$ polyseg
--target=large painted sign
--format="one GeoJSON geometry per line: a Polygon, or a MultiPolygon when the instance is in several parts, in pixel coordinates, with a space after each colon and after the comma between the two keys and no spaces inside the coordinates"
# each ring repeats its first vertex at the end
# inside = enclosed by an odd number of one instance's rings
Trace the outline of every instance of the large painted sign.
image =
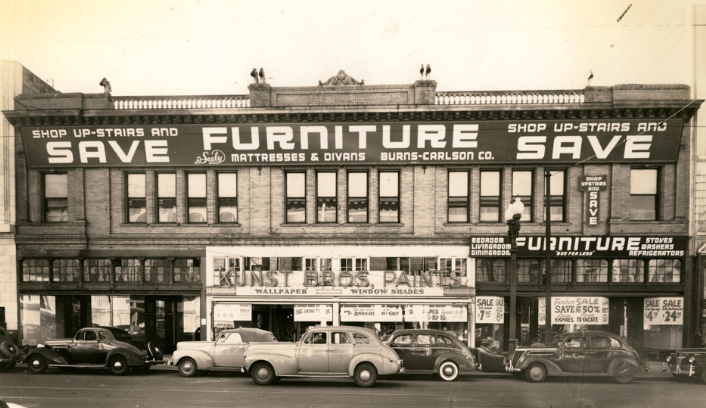
{"type": "Polygon", "coordinates": [[[277,123],[260,123],[229,125],[171,125],[137,126],[125,125],[22,127],[21,132],[28,165],[32,167],[180,166],[273,165],[407,164],[508,163],[579,163],[673,162],[677,160],[681,137],[682,119],[673,119],[665,121],[634,119],[612,120],[579,120],[444,122],[395,122],[277,123]]]}
{"type": "MultiPolygon", "coordinates": [[[[609,313],[609,299],[605,297],[585,296],[580,297],[552,297],[552,324],[574,324],[597,325],[607,325],[609,313]]],[[[546,325],[546,298],[540,298],[538,304],[538,325],[546,325]]]]}
{"type": "MultiPolygon", "coordinates": [[[[550,237],[551,257],[643,258],[650,257],[683,257],[687,248],[689,238],[685,236],[566,236],[550,237]]],[[[510,237],[502,236],[500,237],[471,237],[470,257],[510,257],[510,237]]],[[[544,256],[546,247],[544,236],[519,236],[517,240],[517,256],[544,256]]]]}
{"type": "Polygon", "coordinates": [[[644,298],[644,329],[649,329],[649,326],[656,325],[683,325],[684,301],[682,297],[657,297],[653,298],[644,298]]]}

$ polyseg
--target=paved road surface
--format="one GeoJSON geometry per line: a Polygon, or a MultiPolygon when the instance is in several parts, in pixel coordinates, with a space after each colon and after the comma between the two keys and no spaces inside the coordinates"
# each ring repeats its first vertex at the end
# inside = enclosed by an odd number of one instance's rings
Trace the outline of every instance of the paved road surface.
{"type": "Polygon", "coordinates": [[[609,379],[594,379],[580,380],[552,379],[542,384],[532,384],[520,379],[466,377],[451,383],[441,382],[430,376],[395,376],[382,379],[373,389],[357,388],[351,379],[285,379],[273,386],[263,387],[255,385],[247,375],[231,372],[213,372],[201,377],[183,378],[174,371],[154,370],[146,373],[115,377],[104,371],[85,370],[62,374],[54,369],[42,375],[33,375],[19,368],[10,373],[0,373],[0,396],[11,402],[28,407],[79,407],[83,408],[144,407],[239,407],[360,407],[364,406],[403,407],[587,407],[590,402],[595,408],[610,407],[706,407],[706,384],[698,382],[685,383],[660,379],[642,379],[628,385],[620,385],[609,379]]]}

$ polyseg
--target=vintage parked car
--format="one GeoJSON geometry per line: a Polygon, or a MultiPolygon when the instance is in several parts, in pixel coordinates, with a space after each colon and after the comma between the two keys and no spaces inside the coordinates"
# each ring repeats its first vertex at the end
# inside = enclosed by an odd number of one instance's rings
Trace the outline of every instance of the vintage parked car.
{"type": "Polygon", "coordinates": [[[706,383],[706,348],[689,348],[687,349],[679,349],[667,357],[666,362],[663,366],[663,371],[671,373],[677,380],[692,378],[699,378],[706,383]]]}
{"type": "Polygon", "coordinates": [[[506,357],[502,354],[498,353],[496,350],[481,346],[482,347],[472,348],[469,349],[475,360],[477,370],[484,372],[499,372],[503,373],[506,372],[506,357]]]}
{"type": "Polygon", "coordinates": [[[509,362],[508,371],[515,373],[523,373],[530,382],[542,382],[548,376],[612,376],[618,383],[625,384],[630,383],[633,379],[635,374],[649,370],[647,362],[642,360],[636,350],[629,346],[625,340],[614,334],[608,332],[592,331],[565,333],[556,336],[551,346],[520,347],[516,349],[509,362]]]}
{"type": "Polygon", "coordinates": [[[438,330],[412,329],[394,331],[386,343],[397,353],[404,362],[406,373],[421,374],[437,374],[441,380],[453,381],[462,373],[472,372],[476,370],[476,363],[473,355],[469,349],[454,336],[446,332],[438,330]]]}
{"type": "Polygon", "coordinates": [[[362,327],[340,326],[313,327],[296,343],[289,342],[271,343],[253,343],[245,354],[245,366],[254,382],[259,385],[269,385],[283,377],[352,377],[357,385],[363,387],[370,387],[374,385],[379,375],[390,375],[403,371],[402,361],[394,350],[382,343],[373,331],[362,327]]]}
{"type": "Polygon", "coordinates": [[[176,350],[173,354],[169,364],[177,366],[180,374],[185,377],[195,376],[201,370],[210,370],[214,368],[232,368],[241,370],[245,367],[244,360],[244,353],[252,342],[278,342],[272,332],[253,328],[239,328],[237,329],[229,329],[221,331],[216,341],[197,341],[179,342],[176,350]]]}
{"type": "Polygon", "coordinates": [[[142,343],[133,341],[128,332],[112,327],[87,327],[79,330],[74,338],[66,339],[48,340],[43,344],[31,350],[24,361],[27,365],[28,370],[33,373],[42,373],[50,367],[58,367],[62,369],[73,368],[98,368],[107,367],[111,374],[118,375],[126,375],[131,368],[137,371],[149,369],[152,365],[164,363],[162,351],[154,342],[150,342],[146,345],[142,343]]]}
{"type": "Polygon", "coordinates": [[[12,340],[9,336],[6,330],[2,327],[0,327],[0,371],[10,370],[15,367],[16,363],[21,362],[21,350],[12,340]]]}

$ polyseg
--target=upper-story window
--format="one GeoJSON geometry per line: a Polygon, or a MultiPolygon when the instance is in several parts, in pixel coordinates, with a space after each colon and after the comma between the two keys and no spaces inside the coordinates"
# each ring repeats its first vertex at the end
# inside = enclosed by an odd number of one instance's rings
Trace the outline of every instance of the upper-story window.
{"type": "Polygon", "coordinates": [[[657,220],[658,190],[658,169],[631,169],[630,192],[630,204],[629,215],[631,220],[657,220]]]}
{"type": "Polygon", "coordinates": [[[681,261],[677,259],[651,259],[648,264],[648,276],[649,282],[681,282],[681,261]]]}
{"type": "Polygon", "coordinates": [[[158,194],[157,198],[158,206],[158,222],[163,223],[171,223],[177,221],[176,214],[176,175],[173,173],[159,173],[157,176],[157,188],[158,194]]]}
{"type": "Polygon", "coordinates": [[[53,262],[53,280],[56,282],[79,282],[80,278],[80,261],[77,259],[55,259],[53,262]]]}
{"type": "Polygon", "coordinates": [[[59,174],[44,174],[44,222],[68,222],[68,174],[63,173],[59,174]]]}
{"type": "Polygon", "coordinates": [[[317,223],[337,223],[337,173],[333,172],[317,172],[317,223]]]}
{"type": "Polygon", "coordinates": [[[399,172],[379,172],[379,223],[399,223],[400,204],[399,189],[399,172]]]}
{"type": "Polygon", "coordinates": [[[237,180],[237,173],[218,173],[218,223],[234,223],[238,222],[237,180]]]}
{"type": "Polygon", "coordinates": [[[189,223],[207,223],[206,174],[202,173],[190,173],[187,180],[188,194],[187,206],[188,220],[189,223]]]}
{"type": "Polygon", "coordinates": [[[368,173],[364,172],[348,172],[348,223],[368,223],[368,173]]]}
{"type": "Polygon", "coordinates": [[[580,259],[576,261],[576,282],[580,283],[599,282],[608,282],[608,261],[604,259],[580,259]]]}
{"type": "MultiPolygon", "coordinates": [[[[551,188],[550,193],[550,209],[551,221],[564,222],[565,220],[565,171],[561,170],[551,170],[550,185],[551,188]]],[[[542,219],[546,220],[546,201],[542,219]]],[[[545,185],[545,197],[546,195],[546,183],[545,185]]]]}
{"type": "Polygon", "coordinates": [[[286,174],[286,223],[306,223],[306,174],[302,172],[290,172],[286,174]]]}
{"type": "Polygon", "coordinates": [[[467,171],[450,171],[448,174],[449,185],[448,183],[448,222],[460,222],[465,223],[469,221],[469,175],[467,171]]]}
{"type": "Polygon", "coordinates": [[[480,222],[500,222],[501,206],[501,175],[500,171],[482,171],[480,179],[480,222]]]}
{"type": "Polygon", "coordinates": [[[146,205],[145,182],[145,174],[133,174],[129,173],[127,176],[127,192],[128,222],[133,223],[142,223],[146,222],[146,205]]]}
{"type": "Polygon", "coordinates": [[[533,171],[513,171],[512,174],[513,179],[512,182],[512,192],[513,202],[515,198],[519,198],[524,205],[524,211],[522,215],[521,220],[525,222],[533,222],[533,210],[532,212],[533,204],[533,171]]]}
{"type": "Polygon", "coordinates": [[[49,272],[50,268],[49,264],[49,260],[45,259],[26,259],[22,261],[22,282],[43,282],[49,281],[49,272]]]}

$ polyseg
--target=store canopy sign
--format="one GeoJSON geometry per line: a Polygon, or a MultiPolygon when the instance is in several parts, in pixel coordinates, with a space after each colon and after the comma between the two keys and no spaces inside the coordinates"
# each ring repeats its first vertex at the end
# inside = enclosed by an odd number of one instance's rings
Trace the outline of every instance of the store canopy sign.
{"type": "Polygon", "coordinates": [[[416,305],[405,305],[404,308],[405,312],[404,319],[405,322],[467,322],[468,319],[467,306],[443,305],[416,305]]]}
{"type": "MultiPolygon", "coordinates": [[[[551,257],[641,258],[656,257],[683,257],[688,246],[689,237],[683,236],[660,236],[550,236],[551,257]]],[[[501,237],[471,237],[470,257],[510,257],[510,237],[503,236],[501,237]]],[[[544,256],[546,248],[544,236],[519,236],[517,240],[517,256],[536,257],[544,256]]]]}
{"type": "Polygon", "coordinates": [[[252,308],[251,304],[233,303],[216,303],[214,306],[213,315],[215,327],[224,328],[234,328],[234,321],[252,321],[252,308]]]}
{"type": "Polygon", "coordinates": [[[343,163],[366,165],[391,164],[425,164],[580,163],[673,162],[677,160],[681,137],[682,119],[673,119],[664,121],[635,119],[611,120],[579,119],[575,120],[519,121],[347,122],[321,123],[260,123],[229,125],[196,125],[144,126],[126,125],[22,127],[21,132],[28,165],[32,167],[183,166],[270,165],[339,165],[343,163]]]}
{"type": "Polygon", "coordinates": [[[649,326],[658,325],[683,325],[684,301],[682,297],[657,297],[653,298],[644,298],[644,329],[649,329],[649,326]]]}
{"type": "Polygon", "coordinates": [[[374,305],[342,305],[341,307],[340,316],[341,322],[402,322],[403,320],[402,306],[374,305]]]}
{"type": "Polygon", "coordinates": [[[332,307],[331,305],[322,305],[317,304],[313,305],[294,305],[294,322],[311,322],[332,321],[333,316],[332,307]]]}
{"type": "MultiPolygon", "coordinates": [[[[572,324],[595,325],[607,325],[609,313],[609,299],[605,297],[552,297],[552,324],[572,324]]],[[[546,298],[540,298],[538,304],[538,325],[546,325],[546,298]]]]}
{"type": "Polygon", "coordinates": [[[476,324],[500,324],[504,323],[504,297],[486,296],[476,296],[476,324]]]}

